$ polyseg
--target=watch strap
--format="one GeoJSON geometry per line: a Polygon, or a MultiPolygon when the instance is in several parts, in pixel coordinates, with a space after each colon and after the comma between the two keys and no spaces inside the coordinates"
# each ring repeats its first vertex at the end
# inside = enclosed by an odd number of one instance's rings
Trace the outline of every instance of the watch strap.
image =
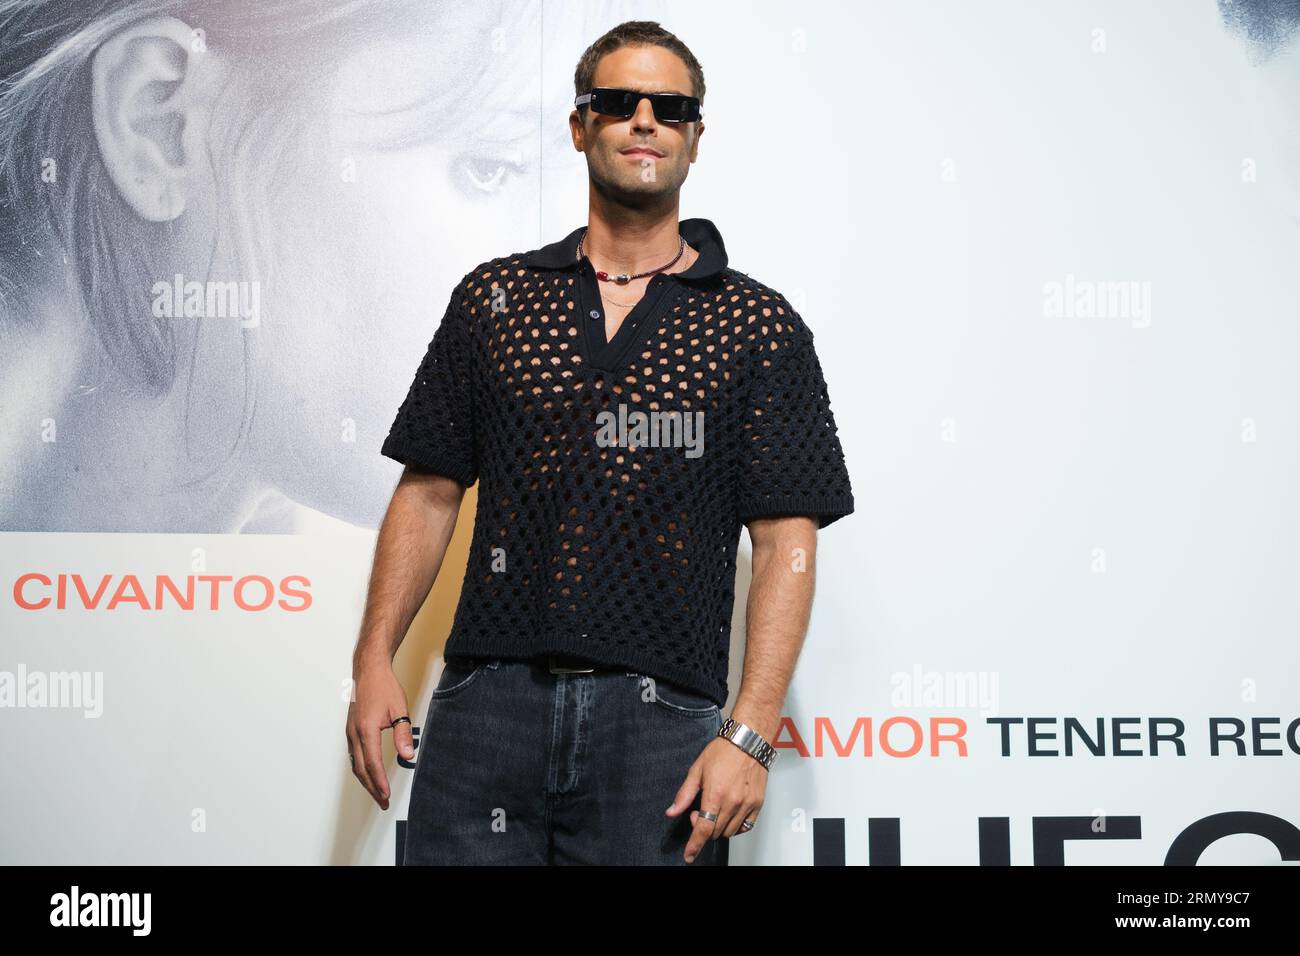
{"type": "Polygon", "coordinates": [[[776,758],[777,752],[762,736],[748,726],[731,717],[727,717],[718,732],[718,736],[723,737],[742,749],[769,770],[776,758]]]}

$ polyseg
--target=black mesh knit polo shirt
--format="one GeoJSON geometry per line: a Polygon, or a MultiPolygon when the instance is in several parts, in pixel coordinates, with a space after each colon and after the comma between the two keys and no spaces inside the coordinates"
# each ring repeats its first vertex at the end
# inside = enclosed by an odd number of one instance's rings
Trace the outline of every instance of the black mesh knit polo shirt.
{"type": "Polygon", "coordinates": [[[576,253],[583,227],[540,249],[493,259],[476,266],[456,285],[381,452],[418,470],[479,484],[472,544],[445,657],[529,658],[551,653],[569,655],[679,683],[725,705],[738,541],[743,523],[764,516],[810,515],[823,527],[854,511],[852,490],[812,332],[782,294],[731,268],[721,235],[711,221],[697,218],[679,222],[681,234],[700,254],[685,272],[656,275],[610,342],[605,341],[605,321],[594,266],[576,253]]]}

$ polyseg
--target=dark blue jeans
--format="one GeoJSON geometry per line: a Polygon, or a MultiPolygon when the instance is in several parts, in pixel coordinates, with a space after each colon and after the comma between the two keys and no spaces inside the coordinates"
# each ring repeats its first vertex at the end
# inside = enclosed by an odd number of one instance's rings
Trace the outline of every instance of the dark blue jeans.
{"type": "MultiPolygon", "coordinates": [[[[691,833],[690,809],[701,809],[698,793],[691,807],[675,818],[664,815],[691,765],[721,729],[720,708],[701,694],[624,669],[598,669],[592,673],[552,674],[547,661],[492,660],[449,661],[434,692],[420,733],[406,828],[403,864],[474,865],[685,865],[684,850],[691,833]]],[[[727,865],[727,838],[706,841],[693,865],[727,865]]]]}

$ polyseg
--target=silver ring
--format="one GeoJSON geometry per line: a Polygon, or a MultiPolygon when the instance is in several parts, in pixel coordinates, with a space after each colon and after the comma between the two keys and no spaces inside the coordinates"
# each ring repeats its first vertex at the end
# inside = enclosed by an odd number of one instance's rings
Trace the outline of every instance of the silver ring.
{"type": "Polygon", "coordinates": [[[754,828],[754,823],[750,820],[746,820],[742,823],[740,828],[741,832],[747,832],[754,828]]]}
{"type": "Polygon", "coordinates": [[[701,818],[714,822],[718,821],[718,814],[711,811],[703,810],[699,812],[701,818]]]}

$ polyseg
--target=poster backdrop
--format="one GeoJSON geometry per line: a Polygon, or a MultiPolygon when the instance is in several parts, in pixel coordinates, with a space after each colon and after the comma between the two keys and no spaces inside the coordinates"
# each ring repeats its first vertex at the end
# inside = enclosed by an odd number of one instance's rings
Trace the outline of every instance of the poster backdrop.
{"type": "MultiPolygon", "coordinates": [[[[1203,0],[1128,2],[519,3],[61,2],[0,2],[0,594],[0,863],[395,863],[412,772],[388,750],[393,808],[380,812],[349,773],[344,736],[351,664],[377,526],[401,468],[378,451],[453,283],[476,262],[551,241],[586,221],[586,170],[566,131],[575,61],[595,36],[624,19],[657,19],[691,45],[706,70],[706,130],[680,213],[714,220],[736,267],[787,294],[814,330],[857,497],[857,512],[820,535],[816,602],[758,828],[731,843],[731,864],[1270,863],[1300,860],[1300,579],[1300,376],[1300,44],[1294,4],[1203,0]]],[[[477,487],[469,492],[444,570],[396,660],[415,717],[424,718],[464,567],[477,487]]],[[[732,701],[743,658],[749,539],[742,540],[732,659],[732,701]]]]}

